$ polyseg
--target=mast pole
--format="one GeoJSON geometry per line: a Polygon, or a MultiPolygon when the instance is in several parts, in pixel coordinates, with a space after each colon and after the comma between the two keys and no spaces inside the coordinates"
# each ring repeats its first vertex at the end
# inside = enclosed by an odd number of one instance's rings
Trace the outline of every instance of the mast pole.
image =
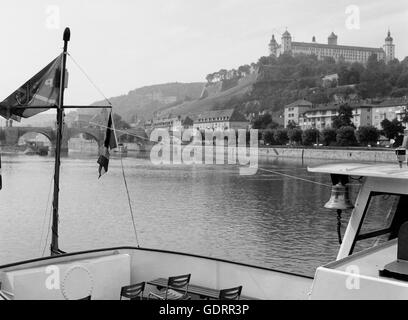
{"type": "Polygon", "coordinates": [[[61,148],[62,138],[62,134],[64,111],[64,98],[66,61],[67,53],[68,42],[70,41],[70,29],[68,28],[64,29],[63,39],[64,43],[62,59],[62,66],[60,82],[60,87],[59,104],[57,110],[57,138],[55,150],[54,184],[53,203],[52,228],[51,255],[56,255],[60,253],[58,242],[58,224],[59,216],[58,212],[59,204],[59,187],[60,165],[61,148]]]}

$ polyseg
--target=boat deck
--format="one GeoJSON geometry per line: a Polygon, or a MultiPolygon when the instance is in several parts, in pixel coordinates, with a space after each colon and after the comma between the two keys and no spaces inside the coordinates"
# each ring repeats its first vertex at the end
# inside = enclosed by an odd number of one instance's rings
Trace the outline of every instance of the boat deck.
{"type": "Polygon", "coordinates": [[[372,177],[377,178],[393,179],[397,179],[408,180],[408,168],[405,164],[401,169],[397,164],[391,164],[387,163],[383,164],[351,163],[335,163],[333,164],[329,164],[321,165],[314,167],[308,167],[308,172],[334,174],[354,176],[372,177]]]}
{"type": "Polygon", "coordinates": [[[396,260],[397,254],[397,240],[395,239],[384,244],[361,252],[335,262],[329,264],[324,267],[341,271],[347,272],[351,268],[357,266],[360,274],[368,277],[381,278],[379,274],[379,270],[383,270],[384,266],[396,260]]]}
{"type": "Polygon", "coordinates": [[[279,271],[216,259],[160,250],[127,247],[123,247],[68,254],[19,263],[0,267],[0,281],[2,285],[2,291],[10,293],[10,298],[16,300],[28,299],[57,300],[75,300],[90,296],[92,300],[116,300],[120,299],[121,288],[127,286],[146,282],[143,296],[147,298],[150,292],[155,293],[166,286],[169,277],[187,274],[191,274],[191,278],[188,292],[192,299],[218,299],[221,290],[242,286],[242,291],[240,299],[306,299],[312,283],[312,278],[279,271]]]}
{"type": "Polygon", "coordinates": [[[380,275],[380,270],[383,270],[386,265],[397,260],[397,241],[393,240],[384,244],[361,252],[340,260],[318,268],[316,274],[311,299],[371,299],[375,300],[380,299],[408,299],[408,282],[380,275]]]}

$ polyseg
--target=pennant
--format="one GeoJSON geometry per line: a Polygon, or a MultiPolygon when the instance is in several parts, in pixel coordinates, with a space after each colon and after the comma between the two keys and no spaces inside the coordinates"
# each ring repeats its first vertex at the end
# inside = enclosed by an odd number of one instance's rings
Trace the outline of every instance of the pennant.
{"type": "Polygon", "coordinates": [[[47,106],[58,106],[60,90],[61,74],[62,55],[60,55],[34,76],[25,83],[8,97],[4,101],[0,102],[0,115],[7,119],[12,119],[20,121],[21,117],[27,118],[48,110],[47,106]],[[30,109],[30,107],[41,107],[44,106],[44,108],[36,108],[30,109]]]}
{"type": "Polygon", "coordinates": [[[108,172],[109,157],[110,155],[109,151],[117,147],[116,137],[115,135],[114,126],[112,118],[112,111],[109,116],[107,128],[105,136],[104,145],[103,144],[102,150],[97,162],[99,165],[99,175],[98,179],[104,174],[108,172]]]}

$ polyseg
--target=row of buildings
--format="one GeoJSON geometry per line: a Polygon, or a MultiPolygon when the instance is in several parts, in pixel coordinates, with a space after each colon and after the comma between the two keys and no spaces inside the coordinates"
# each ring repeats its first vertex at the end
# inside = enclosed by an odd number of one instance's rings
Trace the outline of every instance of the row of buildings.
{"type": "Polygon", "coordinates": [[[374,54],[376,55],[378,60],[383,60],[387,62],[394,60],[395,56],[395,45],[390,31],[389,30],[382,47],[375,48],[359,46],[341,45],[338,44],[338,36],[332,32],[328,37],[327,44],[323,43],[318,43],[314,35],[311,42],[300,42],[292,41],[292,35],[286,30],[282,35],[280,45],[276,40],[274,34],[269,44],[270,54],[277,57],[278,56],[285,53],[295,55],[304,54],[308,55],[315,54],[319,59],[323,59],[326,57],[332,57],[337,61],[341,59],[347,62],[358,62],[363,64],[367,63],[369,57],[374,54]]]}
{"type": "MultiPolygon", "coordinates": [[[[289,123],[294,123],[303,130],[313,128],[321,130],[332,126],[333,119],[338,115],[340,105],[336,103],[314,105],[310,102],[305,100],[298,100],[286,106],[284,110],[284,126],[287,127],[289,123]]],[[[385,119],[392,121],[393,119],[402,120],[407,110],[408,103],[408,99],[388,99],[378,103],[366,100],[362,101],[356,100],[349,103],[353,110],[353,116],[352,121],[356,128],[363,126],[373,126],[378,129],[382,129],[381,122],[385,119]]]]}
{"type": "Polygon", "coordinates": [[[145,122],[145,130],[151,130],[157,128],[164,128],[173,131],[180,131],[184,129],[209,130],[227,130],[231,129],[235,130],[242,129],[249,129],[249,120],[241,113],[234,109],[227,109],[225,110],[216,110],[203,112],[199,114],[187,116],[183,118],[181,116],[156,119],[150,120],[145,122]]]}

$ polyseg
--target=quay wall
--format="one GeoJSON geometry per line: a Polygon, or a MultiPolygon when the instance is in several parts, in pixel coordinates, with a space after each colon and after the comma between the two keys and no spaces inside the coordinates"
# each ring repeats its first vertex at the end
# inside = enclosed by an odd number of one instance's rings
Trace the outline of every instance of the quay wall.
{"type": "Polygon", "coordinates": [[[388,162],[395,162],[396,158],[394,150],[372,150],[350,149],[329,149],[297,148],[267,147],[259,147],[259,156],[274,158],[287,158],[310,159],[341,160],[340,161],[346,160],[348,161],[388,162]]]}

